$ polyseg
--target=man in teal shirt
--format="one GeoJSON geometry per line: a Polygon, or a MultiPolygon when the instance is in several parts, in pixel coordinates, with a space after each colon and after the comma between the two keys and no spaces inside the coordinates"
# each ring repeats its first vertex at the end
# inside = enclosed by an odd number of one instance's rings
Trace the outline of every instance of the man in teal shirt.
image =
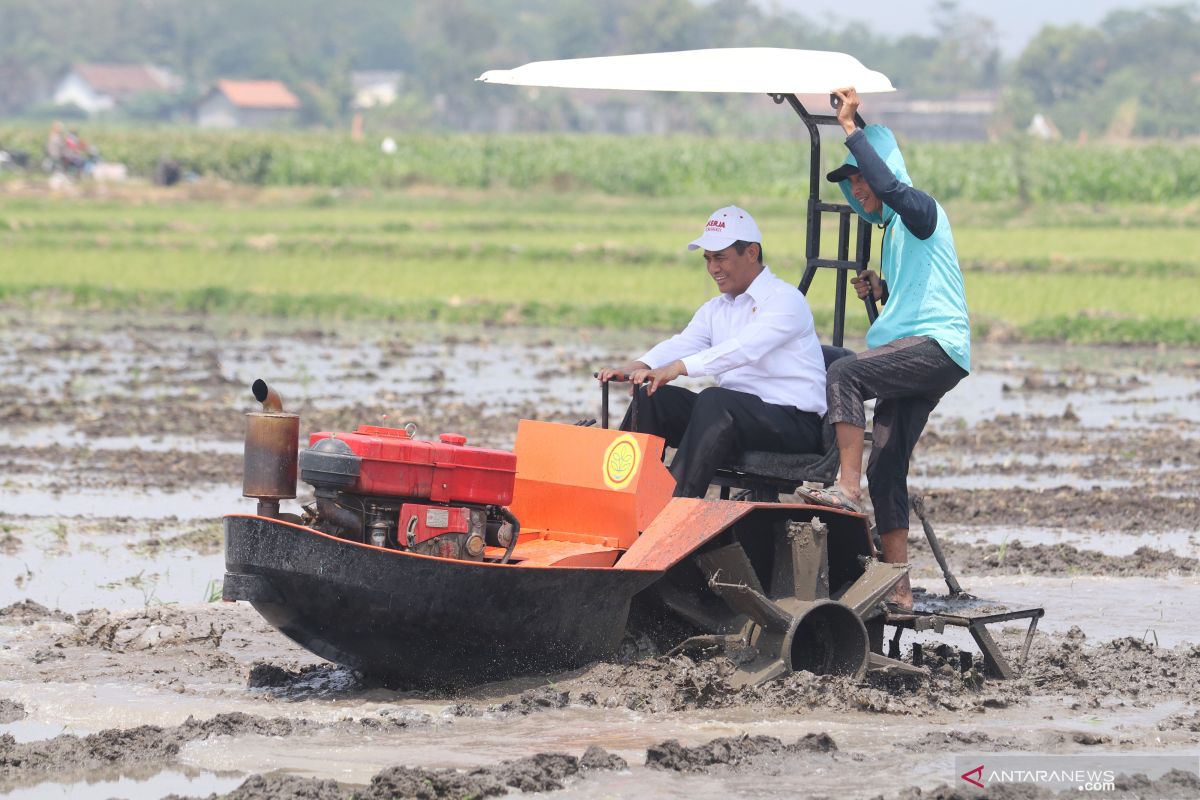
{"type": "MultiPolygon", "coordinates": [[[[835,487],[808,495],[815,500],[859,510],[865,419],[864,400],[876,398],[872,452],[865,472],[886,562],[906,563],[909,516],[907,477],[911,454],[933,408],[970,370],[970,329],[962,277],[946,213],[930,195],[913,188],[893,133],[878,124],[859,130],[855,122],[859,101],[853,87],[834,91],[839,100],[838,119],[846,133],[849,153],[844,164],[827,177],[840,186],[848,202],[863,219],[882,227],[881,277],[868,270],[852,281],[860,297],[871,295],[884,304],[866,337],[868,350],[833,363],[827,378],[828,419],[835,425],[840,456],[840,474],[835,487]]],[[[912,608],[912,593],[907,577],[891,598],[900,608],[912,608]]]]}

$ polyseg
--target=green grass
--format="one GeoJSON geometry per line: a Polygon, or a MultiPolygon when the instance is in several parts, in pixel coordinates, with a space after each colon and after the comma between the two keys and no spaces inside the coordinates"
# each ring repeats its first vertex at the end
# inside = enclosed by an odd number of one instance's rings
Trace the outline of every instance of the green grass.
{"type": "MultiPolygon", "coordinates": [[[[712,206],[734,199],[752,209],[765,233],[767,261],[778,274],[796,282],[803,265],[803,231],[797,203],[777,198],[630,198],[494,191],[482,193],[278,194],[210,201],[146,203],[156,195],[103,199],[0,199],[0,296],[12,302],[63,303],[82,308],[141,308],[317,318],[343,317],[584,326],[673,328],[715,291],[698,255],[683,248],[712,206]]],[[[1026,210],[967,208],[955,230],[976,332],[1045,340],[1200,344],[1200,228],[1181,225],[1149,206],[1125,211],[1138,225],[1090,227],[1086,208],[1075,227],[1061,209],[1043,224],[1026,210]]],[[[831,275],[822,271],[809,294],[820,325],[827,333],[833,292],[831,275]]],[[[852,304],[849,330],[861,333],[865,316],[852,304]]],[[[834,230],[824,234],[826,255],[832,255],[834,230]]]]}
{"type": "Polygon", "coordinates": [[[208,603],[213,603],[218,602],[222,599],[223,585],[223,581],[216,579],[210,579],[206,585],[203,595],[203,602],[208,603]]]}
{"type": "MultiPolygon", "coordinates": [[[[434,301],[457,307],[489,301],[506,306],[535,301],[579,307],[661,305],[691,311],[713,294],[713,286],[698,255],[691,264],[599,263],[593,258],[455,257],[386,259],[366,256],[234,252],[217,255],[195,251],[171,251],[168,264],[161,252],[78,250],[67,258],[38,249],[11,248],[5,253],[13,268],[0,267],[0,283],[9,287],[89,287],[159,295],[175,292],[199,297],[205,291],[263,297],[286,297],[295,314],[344,312],[343,299],[378,301],[381,308],[434,301]]],[[[1197,290],[1183,290],[1176,278],[1100,275],[1083,278],[1065,273],[1019,274],[968,273],[966,280],[970,306],[978,317],[1020,325],[1060,314],[1107,312],[1136,317],[1183,317],[1196,313],[1197,290]]],[[[825,271],[810,291],[815,299],[832,293],[832,280],[825,271]]],[[[798,263],[775,270],[791,280],[799,280],[798,263]]]]}

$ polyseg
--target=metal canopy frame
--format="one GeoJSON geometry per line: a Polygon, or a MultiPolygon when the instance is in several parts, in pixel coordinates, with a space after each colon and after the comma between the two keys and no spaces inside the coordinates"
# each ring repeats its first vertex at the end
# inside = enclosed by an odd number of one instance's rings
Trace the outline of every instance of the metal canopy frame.
{"type": "MultiPolygon", "coordinates": [[[[794,94],[771,94],[771,98],[778,104],[787,103],[802,120],[808,131],[810,139],[809,191],[806,226],[805,270],[797,288],[806,296],[819,268],[836,269],[832,345],[843,347],[848,289],[848,271],[853,269],[857,275],[866,269],[870,261],[872,225],[857,215],[848,203],[823,202],[820,197],[822,163],[820,125],[841,126],[836,115],[811,113],[794,94]],[[824,213],[838,214],[838,242],[836,259],[821,258],[820,253],[822,231],[821,220],[824,213]],[[855,254],[853,260],[849,259],[851,220],[852,216],[858,219],[855,228],[855,254]]],[[[874,300],[869,297],[864,299],[869,322],[873,323],[879,314],[874,300]]],[[[856,123],[861,128],[866,126],[861,115],[856,114],[856,123]]]]}
{"type": "MultiPolygon", "coordinates": [[[[843,346],[849,269],[859,273],[870,263],[871,225],[859,217],[855,225],[854,258],[850,259],[852,218],[857,216],[849,204],[821,201],[821,145],[819,125],[839,126],[836,115],[811,113],[801,102],[798,95],[823,94],[838,86],[856,86],[861,94],[895,91],[886,75],[868,68],[849,54],[827,51],[755,47],[747,48],[724,48],[531,62],[514,69],[485,71],[477,81],[518,86],[617,91],[650,91],[766,94],[778,104],[787,103],[802,120],[810,135],[809,193],[806,224],[805,270],[798,287],[806,296],[819,268],[836,269],[832,345],[843,346]],[[838,215],[838,242],[836,258],[821,258],[822,214],[838,215]]],[[[874,300],[865,301],[869,321],[873,322],[878,315],[874,300]]],[[[862,117],[855,115],[858,126],[865,127],[862,117]]]]}

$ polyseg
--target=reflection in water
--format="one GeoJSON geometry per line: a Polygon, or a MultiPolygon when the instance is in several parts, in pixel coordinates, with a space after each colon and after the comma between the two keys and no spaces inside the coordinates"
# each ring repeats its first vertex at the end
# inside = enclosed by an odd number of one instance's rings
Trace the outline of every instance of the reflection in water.
{"type": "Polygon", "coordinates": [[[10,790],[4,797],[8,800],[49,800],[53,798],[101,798],[118,797],[127,800],[156,800],[170,794],[189,796],[207,796],[213,793],[227,793],[242,783],[244,776],[225,771],[223,775],[211,772],[192,770],[186,772],[171,769],[162,771],[145,778],[135,778],[124,776],[69,783],[56,783],[48,782],[10,790]]]}
{"type": "Polygon", "coordinates": [[[14,566],[12,579],[0,581],[0,608],[27,598],[50,608],[74,613],[87,608],[128,609],[167,603],[195,604],[208,600],[213,590],[213,582],[221,582],[224,572],[224,555],[219,551],[202,554],[176,546],[145,547],[146,540],[165,540],[178,535],[184,524],[175,529],[170,522],[153,530],[135,519],[108,519],[112,532],[77,534],[72,519],[32,522],[21,532],[22,547],[4,560],[14,566]]]}

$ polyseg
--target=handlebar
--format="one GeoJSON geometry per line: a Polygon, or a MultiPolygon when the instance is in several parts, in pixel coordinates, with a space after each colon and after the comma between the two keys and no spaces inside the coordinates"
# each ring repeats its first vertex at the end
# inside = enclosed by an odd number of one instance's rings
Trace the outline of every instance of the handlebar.
{"type": "MultiPolygon", "coordinates": [[[[610,428],[609,399],[609,384],[613,382],[622,383],[629,383],[629,378],[626,374],[619,377],[615,376],[609,380],[601,382],[601,428],[606,429],[610,428]]],[[[644,392],[647,384],[645,382],[636,385],[631,404],[631,430],[638,431],[638,413],[641,400],[646,396],[644,392]]],[[[599,372],[594,372],[593,377],[599,378],[599,372]]]]}
{"type": "MultiPolygon", "coordinates": [[[[830,95],[830,104],[832,109],[836,112],[840,109],[842,102],[840,98],[835,94],[831,92],[830,95]]],[[[856,112],[855,117],[855,123],[858,128],[865,128],[866,126],[865,122],[859,113],[856,112]]]]}
{"type": "MultiPolygon", "coordinates": [[[[876,299],[874,298],[873,291],[868,291],[868,294],[862,298],[865,305],[869,323],[873,324],[876,320],[879,313],[876,299]]],[[[866,270],[859,270],[857,275],[861,277],[866,270]]]]}

